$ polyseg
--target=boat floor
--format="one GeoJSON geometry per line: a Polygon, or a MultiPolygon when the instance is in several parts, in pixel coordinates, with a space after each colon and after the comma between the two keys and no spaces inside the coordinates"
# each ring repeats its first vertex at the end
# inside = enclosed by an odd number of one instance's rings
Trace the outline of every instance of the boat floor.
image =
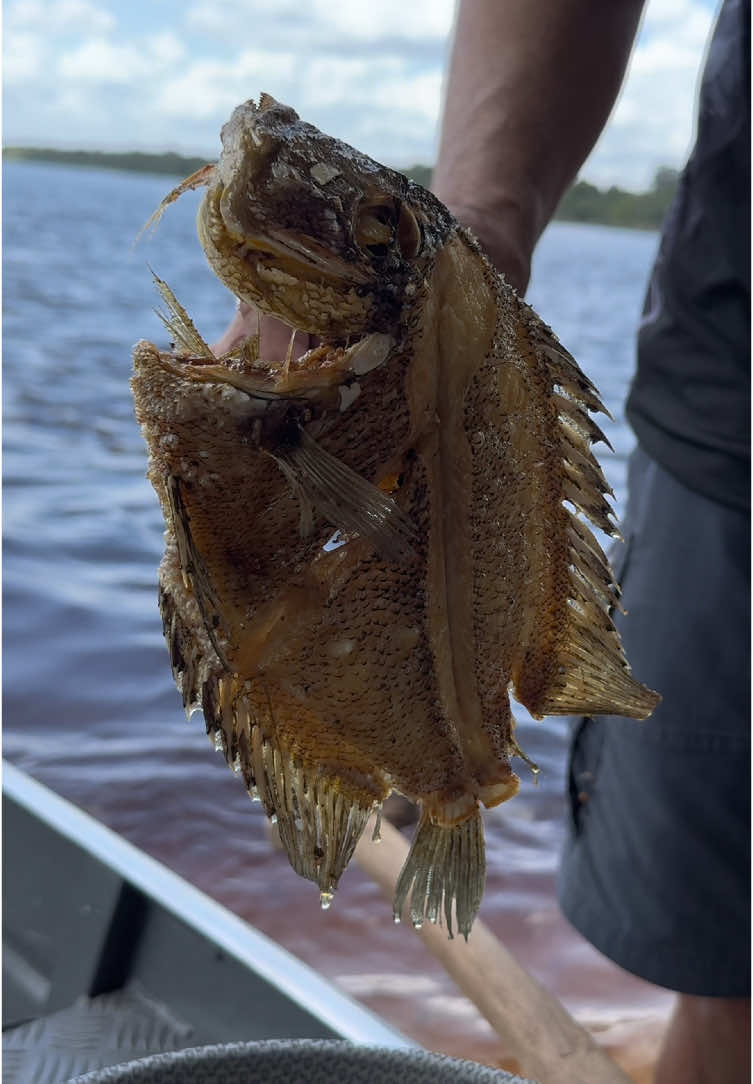
{"type": "Polygon", "coordinates": [[[175,1016],[166,1005],[150,997],[135,983],[124,989],[92,998],[80,997],[68,1008],[14,1027],[3,1034],[3,1084],[25,1084],[34,1081],[56,1084],[98,1069],[159,1053],[166,1053],[196,1044],[196,1031],[189,1023],[175,1016]]]}

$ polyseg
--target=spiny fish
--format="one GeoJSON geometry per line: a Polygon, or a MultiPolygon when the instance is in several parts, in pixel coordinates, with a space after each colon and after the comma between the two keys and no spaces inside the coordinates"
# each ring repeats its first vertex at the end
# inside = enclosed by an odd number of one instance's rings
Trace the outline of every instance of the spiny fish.
{"type": "Polygon", "coordinates": [[[302,358],[263,359],[255,336],[216,358],[167,284],[157,278],[174,347],[166,352],[143,340],[135,347],[132,385],[139,422],[149,450],[148,475],[159,496],[168,529],[158,594],[173,672],[188,712],[202,708],[209,735],[276,823],[294,869],[315,882],[326,906],[371,814],[394,789],[421,806],[420,824],[396,890],[395,916],[407,905],[413,923],[441,920],[467,937],[482,896],[485,872],[481,810],[511,798],[520,786],[509,759],[523,755],[515,739],[509,691],[533,714],[606,713],[645,718],[660,698],[632,677],[610,614],[619,593],[606,557],[584,520],[615,534],[606,483],[590,445],[606,439],[590,413],[606,412],[595,388],[547,326],[490,265],[474,238],[430,192],[299,119],[294,110],[265,95],[238,107],[221,131],[221,156],[172,190],[157,212],[190,188],[207,187],[198,215],[199,240],[214,272],[237,297],[320,339],[302,358]]]}

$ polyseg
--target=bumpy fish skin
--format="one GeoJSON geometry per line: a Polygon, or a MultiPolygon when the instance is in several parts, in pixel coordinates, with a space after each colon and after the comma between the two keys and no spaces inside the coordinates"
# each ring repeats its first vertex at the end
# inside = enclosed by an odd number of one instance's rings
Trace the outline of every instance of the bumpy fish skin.
{"type": "Polygon", "coordinates": [[[173,671],[187,710],[202,707],[210,736],[277,823],[292,864],[329,899],[371,812],[395,789],[421,805],[421,822],[396,893],[396,914],[408,903],[413,923],[442,920],[467,936],[483,893],[484,863],[480,810],[512,797],[519,787],[509,759],[517,754],[509,690],[534,714],[607,713],[646,718],[660,698],[633,679],[610,615],[619,594],[606,558],[580,514],[614,534],[606,484],[590,445],[604,436],[588,412],[604,409],[593,386],[550,330],[491,267],[474,239],[430,193],[299,120],[294,111],[264,96],[239,107],[223,130],[221,159],[169,194],[166,203],[190,186],[208,187],[199,215],[199,237],[214,271],[237,296],[324,340],[300,360],[270,364],[259,358],[253,341],[216,360],[165,283],[159,283],[177,346],[167,353],[144,341],[135,347],[133,387],[137,415],[150,452],[149,475],[162,503],[168,530],[160,577],[160,603],[173,671]]]}

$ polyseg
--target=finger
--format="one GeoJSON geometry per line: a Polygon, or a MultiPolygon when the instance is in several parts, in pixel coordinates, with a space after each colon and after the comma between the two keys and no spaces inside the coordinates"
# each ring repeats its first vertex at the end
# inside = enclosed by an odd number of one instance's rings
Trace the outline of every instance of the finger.
{"type": "Polygon", "coordinates": [[[259,357],[271,363],[284,362],[289,356],[294,361],[314,345],[313,337],[307,333],[299,331],[295,332],[287,325],[273,317],[259,313],[254,306],[241,302],[231,323],[221,337],[210,347],[217,357],[236,349],[245,339],[260,334],[259,357]]]}
{"type": "Polygon", "coordinates": [[[260,324],[260,336],[259,355],[262,359],[271,363],[285,361],[289,353],[292,360],[296,360],[310,348],[310,337],[306,332],[295,331],[280,321],[268,316],[262,316],[260,324]]]}
{"type": "Polygon", "coordinates": [[[229,326],[218,340],[210,346],[213,352],[218,357],[231,351],[247,338],[257,333],[257,310],[245,303],[241,302],[229,326]]]}

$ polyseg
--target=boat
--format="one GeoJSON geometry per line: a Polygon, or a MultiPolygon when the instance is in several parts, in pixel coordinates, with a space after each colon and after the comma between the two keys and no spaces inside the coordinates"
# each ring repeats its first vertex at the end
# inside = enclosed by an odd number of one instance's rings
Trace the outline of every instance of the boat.
{"type": "Polygon", "coordinates": [[[415,1084],[532,1084],[503,1071],[430,1053],[344,994],[293,955],[138,848],[4,759],[2,763],[3,817],[3,1084],[166,1084],[177,1081],[193,1084],[268,1084],[272,1082],[363,1084],[376,1080],[415,1084]]]}
{"type": "Polygon", "coordinates": [[[335,988],[304,963],[154,859],[10,763],[3,761],[3,1084],[58,1083],[95,1070],[151,1055],[207,1045],[276,1040],[336,1040],[394,1051],[417,1049],[413,1042],[335,988]]]}

